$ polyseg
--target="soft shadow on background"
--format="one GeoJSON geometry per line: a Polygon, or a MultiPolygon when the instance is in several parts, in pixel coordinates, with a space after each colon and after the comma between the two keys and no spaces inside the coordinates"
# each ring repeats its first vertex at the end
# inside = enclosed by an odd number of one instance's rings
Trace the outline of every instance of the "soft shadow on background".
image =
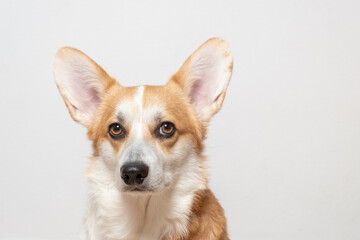
{"type": "Polygon", "coordinates": [[[2,0],[0,4],[0,112],[0,239],[76,239],[81,222],[86,190],[85,170],[87,159],[91,154],[90,142],[86,140],[85,129],[72,121],[55,86],[52,70],[53,58],[56,50],[62,46],[71,46],[81,49],[124,85],[164,84],[190,54],[203,42],[212,36],[220,36],[229,42],[234,58],[234,72],[223,108],[211,123],[206,150],[210,164],[210,186],[224,207],[227,216],[231,239],[323,240],[360,240],[360,1],[299,1],[180,1],[176,3],[168,1],[51,1],[16,1],[2,0]]]}

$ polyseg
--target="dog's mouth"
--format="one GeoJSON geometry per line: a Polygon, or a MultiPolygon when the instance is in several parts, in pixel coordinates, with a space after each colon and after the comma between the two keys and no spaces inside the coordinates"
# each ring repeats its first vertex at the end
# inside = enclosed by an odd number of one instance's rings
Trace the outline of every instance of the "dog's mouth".
{"type": "Polygon", "coordinates": [[[129,190],[131,192],[139,192],[148,191],[146,189],[139,187],[134,187],[129,190]]]}
{"type": "Polygon", "coordinates": [[[127,188],[123,189],[123,192],[132,193],[147,193],[154,192],[150,189],[148,189],[144,187],[140,186],[133,186],[129,187],[125,187],[127,188]]]}

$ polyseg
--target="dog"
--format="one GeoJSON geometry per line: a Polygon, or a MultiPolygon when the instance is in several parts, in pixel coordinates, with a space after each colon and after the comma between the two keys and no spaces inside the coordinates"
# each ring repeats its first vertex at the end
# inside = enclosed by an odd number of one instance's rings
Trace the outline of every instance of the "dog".
{"type": "Polygon", "coordinates": [[[126,87],[122,86],[89,57],[77,49],[66,47],[59,49],[55,56],[54,67],[54,75],[56,84],[72,118],[87,128],[89,137],[93,146],[93,154],[86,172],[89,184],[87,204],[83,221],[82,239],[95,240],[117,240],[121,239],[134,240],[183,240],[187,239],[222,240],[229,239],[226,224],[226,220],[223,209],[208,187],[207,162],[203,154],[203,142],[206,137],[207,127],[212,116],[221,109],[232,72],[233,62],[228,44],[220,38],[211,38],[201,45],[186,61],[164,86],[148,86],[126,87]]]}

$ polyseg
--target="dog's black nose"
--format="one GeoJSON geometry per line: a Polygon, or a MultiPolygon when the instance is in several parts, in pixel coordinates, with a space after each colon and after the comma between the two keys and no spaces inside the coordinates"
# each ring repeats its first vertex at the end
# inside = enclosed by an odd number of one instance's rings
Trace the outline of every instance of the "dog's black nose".
{"type": "Polygon", "coordinates": [[[130,185],[138,184],[142,184],[145,178],[147,177],[149,168],[148,167],[148,166],[143,163],[139,162],[131,162],[133,163],[128,163],[123,165],[120,170],[121,170],[121,177],[125,183],[125,184],[130,185]]]}

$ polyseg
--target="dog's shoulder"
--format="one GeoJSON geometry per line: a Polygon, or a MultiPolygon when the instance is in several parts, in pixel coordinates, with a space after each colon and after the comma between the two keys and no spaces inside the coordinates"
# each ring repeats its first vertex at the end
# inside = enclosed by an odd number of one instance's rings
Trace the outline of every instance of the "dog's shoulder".
{"type": "Polygon", "coordinates": [[[209,189],[199,190],[201,191],[196,192],[194,200],[192,207],[192,215],[190,216],[189,227],[189,232],[188,239],[195,240],[205,239],[210,240],[228,240],[228,237],[226,224],[226,220],[223,209],[214,195],[209,189]]]}

